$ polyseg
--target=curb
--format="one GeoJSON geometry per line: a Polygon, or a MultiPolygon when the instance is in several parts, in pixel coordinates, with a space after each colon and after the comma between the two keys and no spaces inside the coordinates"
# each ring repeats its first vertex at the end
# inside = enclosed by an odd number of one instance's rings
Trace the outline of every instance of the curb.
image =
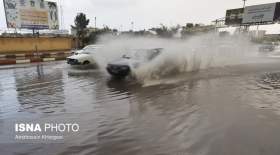
{"type": "Polygon", "coordinates": [[[5,60],[0,60],[0,65],[8,65],[23,64],[33,63],[46,62],[59,61],[66,60],[66,57],[59,57],[55,58],[33,58],[21,60],[10,59],[9,61],[9,59],[5,60]]]}
{"type": "Polygon", "coordinates": [[[26,59],[24,60],[16,60],[16,64],[21,64],[30,63],[32,61],[30,59],[26,59]]]}
{"type": "Polygon", "coordinates": [[[16,64],[16,60],[1,60],[0,63],[0,65],[5,65],[16,64]]]}
{"type": "Polygon", "coordinates": [[[65,51],[67,52],[58,52],[42,53],[35,53],[19,54],[6,54],[6,55],[4,54],[0,55],[0,58],[6,58],[13,59],[19,57],[23,58],[26,57],[32,57],[37,56],[48,57],[58,55],[69,55],[73,52],[69,51],[65,51]]]}
{"type": "Polygon", "coordinates": [[[59,52],[41,53],[34,53],[18,54],[14,54],[0,55],[0,66],[3,65],[8,65],[23,64],[34,63],[45,62],[49,62],[56,61],[67,60],[65,59],[73,53],[70,51],[65,51],[63,52],[59,52]]]}

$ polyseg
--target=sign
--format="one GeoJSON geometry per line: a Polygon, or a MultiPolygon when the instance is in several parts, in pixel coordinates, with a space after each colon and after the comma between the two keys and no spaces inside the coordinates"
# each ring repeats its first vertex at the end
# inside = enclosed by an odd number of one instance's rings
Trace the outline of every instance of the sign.
{"type": "Polygon", "coordinates": [[[242,8],[239,8],[235,9],[227,10],[226,12],[225,25],[240,25],[242,22],[243,17],[243,13],[244,9],[242,8]]]}
{"type": "Polygon", "coordinates": [[[274,15],[274,20],[275,22],[280,21],[280,2],[277,2],[276,5],[276,7],[274,15]]]}
{"type": "Polygon", "coordinates": [[[269,4],[257,5],[245,7],[242,23],[245,24],[254,23],[269,22],[273,22],[274,20],[274,16],[276,8],[276,3],[271,3],[269,4]]]}
{"type": "Polygon", "coordinates": [[[42,0],[3,0],[6,16],[7,27],[10,28],[15,28],[36,29],[59,29],[58,11],[57,4],[54,2],[50,2],[42,0]]]}

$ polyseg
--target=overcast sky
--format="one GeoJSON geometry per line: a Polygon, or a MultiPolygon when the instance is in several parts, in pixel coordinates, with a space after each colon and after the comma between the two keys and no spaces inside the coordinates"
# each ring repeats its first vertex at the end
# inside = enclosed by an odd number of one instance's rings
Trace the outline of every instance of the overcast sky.
{"type": "MultiPolygon", "coordinates": [[[[143,29],[147,29],[155,26],[159,26],[160,23],[170,26],[178,24],[183,25],[188,22],[201,23],[207,24],[216,19],[225,16],[226,9],[242,7],[244,1],[240,0],[51,0],[53,1],[57,1],[59,5],[62,5],[63,11],[63,23],[62,28],[69,29],[71,24],[72,24],[77,13],[81,12],[85,13],[90,20],[90,26],[94,26],[94,17],[97,16],[97,26],[100,27],[107,25],[112,28],[127,30],[131,28],[131,22],[134,21],[134,27],[136,30],[143,29]]],[[[3,2],[4,1],[0,0],[0,29],[5,29],[6,25],[3,2]]],[[[247,5],[264,4],[262,3],[278,2],[274,0],[247,0],[247,5]]]]}

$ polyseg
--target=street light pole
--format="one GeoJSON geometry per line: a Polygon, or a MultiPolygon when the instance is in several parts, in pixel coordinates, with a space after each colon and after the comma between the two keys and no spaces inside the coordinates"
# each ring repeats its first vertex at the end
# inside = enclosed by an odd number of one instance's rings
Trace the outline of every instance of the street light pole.
{"type": "Polygon", "coordinates": [[[97,17],[93,18],[95,19],[95,31],[97,28],[97,17]]]}
{"type": "Polygon", "coordinates": [[[132,20],[131,25],[131,30],[133,33],[134,29],[134,22],[132,20]]]}
{"type": "Polygon", "coordinates": [[[59,0],[60,12],[60,29],[63,30],[64,28],[64,18],[63,15],[64,17],[63,12],[63,4],[62,0],[59,0]]]}
{"type": "Polygon", "coordinates": [[[248,0],[242,0],[243,2],[243,9],[244,9],[246,5],[246,1],[248,0]]]}
{"type": "MultiPolygon", "coordinates": [[[[246,1],[248,0],[242,0],[243,2],[243,16],[245,12],[246,1]]],[[[241,21],[239,29],[239,34],[241,31],[242,25],[242,21],[241,21]]]]}

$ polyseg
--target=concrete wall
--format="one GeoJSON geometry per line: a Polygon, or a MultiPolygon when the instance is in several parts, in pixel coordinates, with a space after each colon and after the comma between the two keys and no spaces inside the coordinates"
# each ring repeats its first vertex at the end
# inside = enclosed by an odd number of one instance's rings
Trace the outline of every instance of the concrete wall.
{"type": "Polygon", "coordinates": [[[62,51],[68,50],[72,49],[73,39],[74,38],[68,37],[42,37],[38,38],[28,37],[0,37],[0,54],[4,54],[21,53],[31,53],[36,52],[36,45],[39,52],[62,51]]]}

